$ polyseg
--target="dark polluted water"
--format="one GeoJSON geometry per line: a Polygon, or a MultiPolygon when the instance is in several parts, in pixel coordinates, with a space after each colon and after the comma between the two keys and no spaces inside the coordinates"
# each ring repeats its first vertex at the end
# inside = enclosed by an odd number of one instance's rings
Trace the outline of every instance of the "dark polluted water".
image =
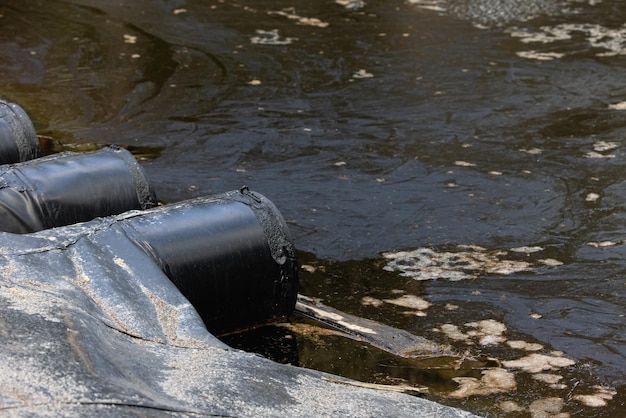
{"type": "Polygon", "coordinates": [[[333,307],[451,345],[461,355],[482,360],[462,367],[440,358],[405,360],[337,336],[304,319],[255,333],[247,341],[264,341],[278,359],[374,383],[427,385],[430,398],[482,414],[497,416],[623,416],[626,409],[626,195],[624,139],[626,132],[626,28],[626,3],[619,1],[412,0],[372,1],[166,1],[0,1],[0,96],[24,106],[49,145],[49,153],[63,149],[88,150],[115,143],[129,148],[141,161],[161,200],[168,202],[247,186],[269,197],[285,216],[300,252],[302,293],[333,307]]]}

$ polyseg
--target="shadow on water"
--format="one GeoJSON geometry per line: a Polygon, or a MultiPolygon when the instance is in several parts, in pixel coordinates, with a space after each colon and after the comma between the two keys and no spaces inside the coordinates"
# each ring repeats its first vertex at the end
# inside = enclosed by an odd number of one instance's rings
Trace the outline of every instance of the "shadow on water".
{"type": "Polygon", "coordinates": [[[626,209],[624,149],[626,88],[623,82],[626,10],[620,2],[415,0],[302,2],[272,1],[105,2],[94,0],[49,1],[27,0],[0,4],[0,95],[26,108],[51,151],[95,149],[115,143],[138,155],[161,200],[172,201],[249,186],[269,197],[284,214],[301,254],[302,292],[342,311],[372,319],[454,347],[458,354],[482,358],[480,367],[455,370],[443,359],[417,361],[398,358],[361,343],[351,342],[297,316],[290,324],[227,337],[230,343],[274,358],[375,383],[400,383],[429,386],[430,397],[475,411],[497,415],[623,416],[626,393],[626,302],[626,209]]]}

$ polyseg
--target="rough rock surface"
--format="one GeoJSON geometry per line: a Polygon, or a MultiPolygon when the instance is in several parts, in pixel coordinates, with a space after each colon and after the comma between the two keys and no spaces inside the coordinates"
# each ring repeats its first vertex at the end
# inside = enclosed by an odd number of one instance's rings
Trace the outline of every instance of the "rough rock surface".
{"type": "Polygon", "coordinates": [[[324,416],[465,417],[471,414],[401,393],[385,392],[336,383],[320,372],[275,363],[256,355],[229,348],[209,333],[193,308],[148,256],[129,239],[122,228],[112,218],[28,235],[0,233],[0,411],[16,416],[224,416],[324,416]]]}

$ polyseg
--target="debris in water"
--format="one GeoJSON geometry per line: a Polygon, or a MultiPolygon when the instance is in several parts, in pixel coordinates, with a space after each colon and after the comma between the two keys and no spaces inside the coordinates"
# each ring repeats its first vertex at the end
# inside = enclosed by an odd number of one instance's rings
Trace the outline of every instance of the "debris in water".
{"type": "Polygon", "coordinates": [[[384,299],[383,301],[387,303],[407,308],[414,309],[422,311],[429,308],[431,305],[431,303],[420,297],[412,295],[403,295],[398,298],[394,299],[384,299]]]}
{"type": "Polygon", "coordinates": [[[456,161],[455,160],[454,165],[465,167],[472,167],[476,166],[476,164],[464,161],[456,161]]]}
{"type": "Polygon", "coordinates": [[[503,401],[498,404],[498,406],[502,411],[506,413],[523,412],[526,410],[515,402],[513,401],[503,401]]]}
{"type": "Polygon", "coordinates": [[[530,373],[537,373],[549,370],[556,370],[565,367],[571,366],[575,364],[575,361],[564,357],[552,356],[542,354],[534,353],[524,357],[514,360],[505,360],[501,363],[508,368],[515,368],[523,370],[530,373]]]}
{"type": "Polygon", "coordinates": [[[573,396],[573,399],[588,407],[603,407],[607,405],[607,401],[612,400],[617,393],[616,391],[605,387],[599,386],[593,386],[598,391],[594,394],[589,394],[585,395],[581,394],[573,396]]]}
{"type": "Polygon", "coordinates": [[[586,158],[596,159],[607,158],[615,158],[615,154],[603,154],[593,151],[589,151],[591,152],[587,152],[584,156],[586,158]]]}
{"type": "MultiPolygon", "coordinates": [[[[601,57],[622,55],[626,54],[626,46],[623,41],[626,37],[626,27],[622,26],[614,29],[605,27],[599,24],[579,23],[564,23],[554,26],[541,26],[540,32],[533,32],[528,29],[513,28],[510,32],[510,36],[519,38],[522,43],[552,44],[561,41],[568,41],[574,36],[578,37],[582,36],[586,40],[590,47],[600,49],[595,55],[601,57]]],[[[545,56],[548,59],[561,58],[567,54],[550,51],[527,51],[518,53],[520,57],[540,59],[545,56]]],[[[573,49],[574,53],[579,49],[573,49]]]]}
{"type": "Polygon", "coordinates": [[[619,147],[619,143],[615,142],[599,141],[593,145],[594,150],[598,152],[602,152],[611,150],[616,148],[619,147]]]}
{"type": "Polygon", "coordinates": [[[374,298],[369,296],[366,296],[361,299],[361,304],[365,306],[371,306],[378,307],[382,306],[383,302],[382,300],[374,298]]]}
{"type": "Polygon", "coordinates": [[[359,79],[366,78],[371,78],[375,76],[371,73],[370,73],[363,69],[361,69],[354,73],[352,77],[355,78],[359,79]]]}
{"type": "Polygon", "coordinates": [[[608,108],[612,110],[626,110],[626,100],[625,102],[621,102],[613,104],[608,105],[608,108]]]}
{"type": "Polygon", "coordinates": [[[123,37],[125,43],[131,44],[135,44],[137,41],[137,36],[135,36],[128,34],[124,34],[123,37]]]}
{"type": "Polygon", "coordinates": [[[309,273],[315,273],[317,269],[313,266],[311,265],[303,264],[302,266],[301,264],[301,269],[302,269],[308,272],[309,273]]]}
{"type": "Polygon", "coordinates": [[[610,241],[606,240],[608,241],[592,242],[587,242],[586,245],[598,248],[612,246],[621,245],[625,242],[623,241],[610,241]]]}
{"type": "Polygon", "coordinates": [[[287,11],[271,11],[267,13],[270,15],[276,15],[285,17],[290,20],[295,20],[297,24],[301,25],[312,26],[323,28],[327,27],[329,24],[320,20],[321,19],[304,17],[298,15],[294,13],[290,13],[287,11]]]}
{"type": "Polygon", "coordinates": [[[544,249],[544,248],[537,246],[521,246],[523,247],[512,248],[509,250],[513,252],[524,253],[528,254],[537,252],[545,250],[544,249]]]}
{"type": "Polygon", "coordinates": [[[362,341],[395,355],[407,358],[434,357],[443,356],[455,358],[459,356],[453,352],[449,346],[438,344],[400,329],[388,326],[378,322],[354,316],[326,306],[315,300],[299,294],[296,306],[296,312],[322,322],[342,332],[347,337],[358,341],[362,341]]]}
{"type": "Polygon", "coordinates": [[[566,385],[559,383],[564,377],[556,374],[544,373],[537,373],[532,375],[532,379],[549,384],[551,388],[556,389],[565,389],[566,385]]]}
{"type": "Polygon", "coordinates": [[[514,340],[510,341],[507,341],[507,346],[508,344],[511,348],[518,349],[528,351],[538,351],[544,348],[543,345],[536,343],[529,343],[525,341],[521,340],[514,340]]]}
{"type": "Polygon", "coordinates": [[[555,259],[549,258],[547,259],[539,259],[538,262],[547,266],[551,266],[554,267],[558,266],[563,265],[563,262],[560,261],[555,259]]]}
{"type": "Polygon", "coordinates": [[[434,331],[441,332],[451,339],[464,342],[469,345],[474,344],[473,338],[478,339],[478,343],[483,346],[497,344],[506,341],[506,338],[502,335],[506,330],[506,326],[502,323],[492,319],[489,319],[476,322],[465,323],[465,327],[474,328],[464,333],[457,325],[447,323],[442,325],[438,328],[435,328],[434,331]]]}
{"type": "Polygon", "coordinates": [[[278,30],[276,29],[268,31],[258,29],[255,31],[257,35],[250,38],[251,44],[272,45],[288,45],[292,43],[299,38],[290,37],[282,38],[279,34],[278,30]]]}
{"type": "Polygon", "coordinates": [[[514,375],[510,372],[501,368],[492,368],[482,372],[482,376],[480,380],[472,377],[457,377],[452,379],[459,384],[459,388],[445,396],[452,398],[464,398],[475,395],[487,395],[499,393],[505,393],[514,390],[517,386],[514,375]]]}
{"type": "Polygon", "coordinates": [[[370,383],[351,380],[338,379],[333,377],[323,377],[322,379],[335,383],[361,387],[378,390],[397,392],[406,393],[428,393],[429,389],[424,386],[398,385],[387,385],[370,383]]]}
{"type": "MultiPolygon", "coordinates": [[[[509,275],[519,272],[531,270],[531,264],[526,261],[509,260],[500,258],[507,255],[507,251],[488,251],[481,247],[475,246],[458,246],[459,252],[443,251],[439,252],[429,248],[420,248],[410,251],[391,252],[382,254],[389,262],[382,268],[387,271],[398,271],[402,277],[409,277],[415,280],[427,280],[446,279],[453,281],[476,278],[485,273],[490,274],[509,275]]],[[[532,253],[532,248],[541,248],[539,247],[523,247],[532,253]]]]}
{"type": "Polygon", "coordinates": [[[365,6],[365,2],[362,0],[335,0],[335,3],[344,7],[349,10],[357,10],[362,8],[365,6]]]}
{"type": "Polygon", "coordinates": [[[432,331],[439,331],[445,334],[449,338],[460,341],[465,341],[469,339],[468,335],[462,332],[458,326],[451,324],[447,323],[442,325],[438,328],[436,328],[432,331]]]}
{"type": "Polygon", "coordinates": [[[562,398],[554,397],[550,397],[537,400],[531,403],[529,407],[529,411],[532,418],[549,417],[567,418],[570,414],[561,414],[564,405],[564,401],[562,398]]]}
{"type": "Polygon", "coordinates": [[[502,334],[507,330],[506,326],[502,323],[492,319],[488,319],[475,322],[466,323],[465,326],[470,327],[475,329],[466,333],[470,336],[479,338],[479,344],[483,346],[490,345],[494,345],[507,340],[502,334]]]}
{"type": "Polygon", "coordinates": [[[541,61],[547,61],[561,58],[566,54],[554,52],[543,52],[532,50],[529,51],[520,51],[515,54],[522,58],[533,59],[541,61]]]}
{"type": "Polygon", "coordinates": [[[538,148],[532,148],[530,149],[521,149],[518,151],[524,152],[528,154],[534,155],[538,155],[542,153],[544,151],[538,148]]]}

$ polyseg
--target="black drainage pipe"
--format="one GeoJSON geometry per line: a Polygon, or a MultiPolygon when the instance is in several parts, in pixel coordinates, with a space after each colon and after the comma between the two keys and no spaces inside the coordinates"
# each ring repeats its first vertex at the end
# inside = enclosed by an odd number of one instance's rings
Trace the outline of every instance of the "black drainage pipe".
{"type": "Polygon", "coordinates": [[[91,153],[60,153],[37,159],[10,165],[0,166],[0,231],[19,233],[27,233],[90,220],[96,217],[108,216],[135,209],[146,209],[157,205],[154,193],[142,169],[130,152],[121,148],[109,147],[91,153]]]}
{"type": "Polygon", "coordinates": [[[157,262],[163,271],[197,310],[208,330],[216,335],[286,317],[294,311],[298,290],[297,263],[294,248],[285,221],[272,202],[263,196],[245,189],[164,206],[142,213],[121,222],[129,237],[157,262]]]}
{"type": "Polygon", "coordinates": [[[26,161],[37,158],[41,155],[40,145],[36,133],[34,126],[26,113],[19,105],[12,103],[0,100],[0,164],[6,164],[26,161]]]}

